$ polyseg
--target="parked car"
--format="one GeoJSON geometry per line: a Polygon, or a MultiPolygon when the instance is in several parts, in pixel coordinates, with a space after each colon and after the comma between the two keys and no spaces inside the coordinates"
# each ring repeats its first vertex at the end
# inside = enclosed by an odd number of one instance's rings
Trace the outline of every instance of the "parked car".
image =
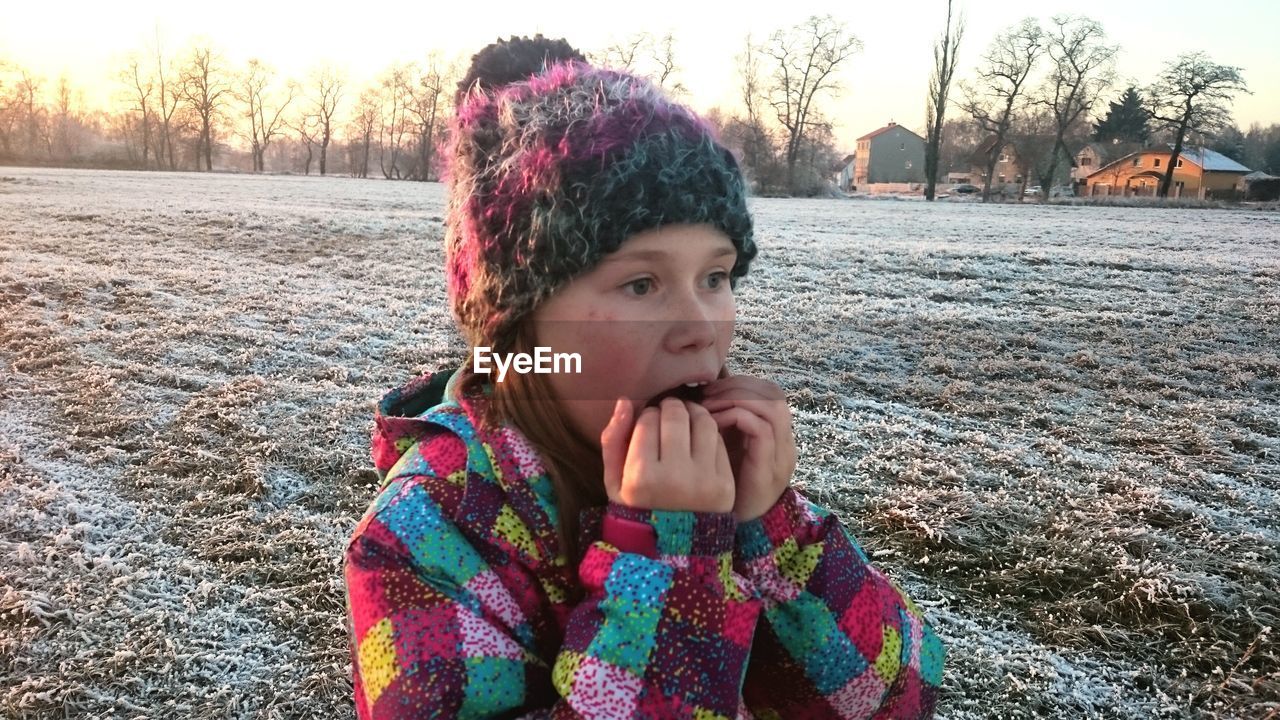
{"type": "Polygon", "coordinates": [[[1039,195],[1041,192],[1041,185],[1034,185],[1026,188],[1023,192],[1024,196],[1030,196],[1039,195]]]}
{"type": "Polygon", "coordinates": [[[1050,195],[1052,197],[1075,197],[1075,190],[1073,186],[1069,185],[1061,185],[1051,188],[1050,195]]]}
{"type": "Polygon", "coordinates": [[[980,192],[980,188],[971,184],[966,183],[954,186],[951,191],[958,194],[970,194],[980,192]]]}

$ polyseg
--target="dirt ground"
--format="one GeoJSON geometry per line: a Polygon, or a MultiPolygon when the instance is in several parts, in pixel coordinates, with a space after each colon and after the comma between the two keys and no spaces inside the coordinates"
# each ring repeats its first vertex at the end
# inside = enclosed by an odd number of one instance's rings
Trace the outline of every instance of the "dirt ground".
{"type": "MultiPolygon", "coordinates": [[[[787,390],[796,414],[803,490],[838,513],[876,559],[923,607],[949,649],[939,718],[1280,717],[1280,212],[759,199],[754,204],[761,255],[739,292],[740,321],[732,366],[773,378],[787,390]]],[[[7,717],[333,717],[353,714],[340,562],[343,545],[377,488],[367,448],[373,405],[385,389],[460,358],[464,349],[444,306],[441,186],[332,178],[123,173],[0,168],[0,715],[7,717]]]]}

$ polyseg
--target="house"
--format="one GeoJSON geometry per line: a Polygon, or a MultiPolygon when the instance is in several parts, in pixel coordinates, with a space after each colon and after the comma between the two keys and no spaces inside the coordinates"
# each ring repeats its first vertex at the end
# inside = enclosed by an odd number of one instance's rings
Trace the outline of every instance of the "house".
{"type": "Polygon", "coordinates": [[[925,140],[917,134],[891,121],[884,127],[858,138],[854,168],[854,186],[860,190],[867,190],[870,185],[890,183],[924,183],[925,140]]]}
{"type": "Polygon", "coordinates": [[[1071,180],[1073,185],[1078,185],[1094,172],[1105,164],[1107,154],[1103,145],[1096,143],[1087,143],[1074,156],[1075,163],[1071,171],[1071,180]]]}
{"type": "MultiPolygon", "coordinates": [[[[1249,173],[1249,169],[1224,155],[1205,148],[1184,148],[1177,161],[1169,194],[1173,197],[1191,197],[1202,198],[1234,194],[1245,191],[1243,177],[1249,173]]],[[[1173,146],[1166,149],[1146,149],[1128,154],[1103,166],[1087,176],[1079,192],[1084,195],[1137,195],[1155,196],[1166,169],[1173,146]]]]}
{"type": "MultiPolygon", "coordinates": [[[[1020,186],[1023,182],[1017,148],[1007,140],[998,157],[992,175],[992,192],[1016,191],[1016,186],[1020,186]]],[[[987,170],[986,165],[990,151],[996,141],[993,136],[980,145],[970,158],[971,167],[968,182],[981,187],[985,184],[987,170]]]]}
{"type": "Polygon", "coordinates": [[[854,181],[856,153],[845,156],[834,170],[834,180],[838,189],[844,192],[849,192],[853,189],[854,181]]]}

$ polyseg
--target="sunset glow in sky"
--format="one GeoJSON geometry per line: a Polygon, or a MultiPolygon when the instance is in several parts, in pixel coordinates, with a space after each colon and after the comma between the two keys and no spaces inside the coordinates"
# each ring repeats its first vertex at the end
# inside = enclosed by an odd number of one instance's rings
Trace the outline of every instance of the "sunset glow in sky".
{"type": "MultiPolygon", "coordinates": [[[[751,6],[654,0],[638,3],[565,2],[553,3],[374,3],[306,5],[228,0],[214,5],[168,2],[53,2],[43,4],[6,2],[0,13],[0,59],[45,76],[48,88],[65,72],[92,107],[106,105],[121,86],[115,77],[130,52],[148,52],[158,32],[167,53],[187,50],[197,39],[207,41],[236,67],[255,56],[274,66],[282,76],[301,78],[325,60],[345,70],[353,86],[364,86],[392,63],[423,59],[431,49],[461,61],[499,36],[537,33],[564,38],[584,51],[596,50],[638,32],[675,33],[679,78],[690,91],[687,100],[698,109],[738,106],[739,84],[735,61],[749,32],[757,42],[814,14],[832,14],[865,44],[842,69],[843,93],[822,105],[835,122],[841,149],[852,149],[854,139],[893,120],[918,131],[923,125],[924,95],[932,61],[930,48],[944,21],[944,0],[867,3],[794,1],[751,6]]],[[[961,49],[960,78],[970,76],[994,34],[1029,15],[1045,19],[1056,13],[1082,14],[1102,22],[1112,43],[1122,45],[1116,68],[1121,78],[1143,85],[1151,81],[1164,62],[1180,53],[1203,50],[1217,62],[1242,67],[1252,95],[1241,95],[1233,107],[1237,125],[1280,123],[1280,53],[1275,42],[1275,29],[1280,26],[1280,3],[1264,0],[1213,3],[1167,0],[1157,3],[1119,3],[1112,0],[1047,1],[1020,5],[962,0],[956,4],[967,16],[967,30],[961,49]]]]}

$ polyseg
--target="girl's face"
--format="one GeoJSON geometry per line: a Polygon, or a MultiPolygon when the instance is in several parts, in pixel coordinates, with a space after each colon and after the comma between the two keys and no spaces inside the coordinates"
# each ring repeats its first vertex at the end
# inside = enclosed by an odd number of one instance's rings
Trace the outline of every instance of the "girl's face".
{"type": "Polygon", "coordinates": [[[660,394],[691,382],[704,384],[716,379],[725,362],[733,336],[736,307],[728,276],[736,261],[736,249],[727,236],[711,225],[670,225],[633,235],[590,271],[577,277],[537,308],[533,315],[537,345],[550,348],[550,353],[577,353],[581,358],[581,374],[558,372],[547,376],[572,426],[595,444],[608,422],[618,397],[627,396],[638,409],[660,394]]]}

